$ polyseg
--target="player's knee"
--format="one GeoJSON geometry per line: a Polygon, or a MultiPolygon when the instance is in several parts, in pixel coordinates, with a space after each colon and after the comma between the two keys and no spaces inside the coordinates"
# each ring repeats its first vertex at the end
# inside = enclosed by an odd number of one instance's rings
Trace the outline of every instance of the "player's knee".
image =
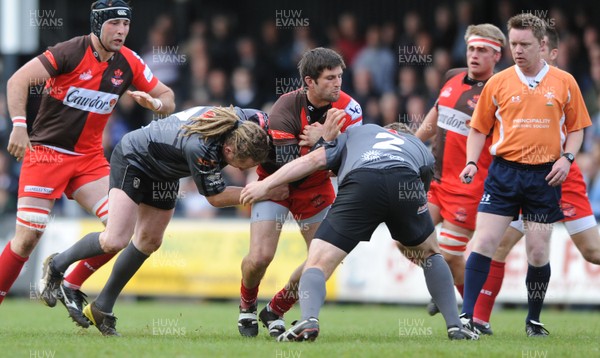
{"type": "Polygon", "coordinates": [[[33,234],[29,235],[24,236],[38,238],[42,235],[46,228],[46,227],[50,220],[50,210],[46,208],[34,206],[27,206],[23,205],[18,207],[17,212],[16,224],[21,227],[33,234]]]}
{"type": "Polygon", "coordinates": [[[248,269],[252,271],[257,271],[266,270],[266,269],[272,261],[274,257],[274,253],[262,251],[257,253],[249,254],[246,258],[245,262],[248,269]]]}
{"type": "Polygon", "coordinates": [[[148,255],[158,250],[161,246],[163,237],[147,233],[140,233],[135,239],[135,246],[141,251],[148,255]]]}
{"type": "Polygon", "coordinates": [[[593,264],[600,265],[600,248],[597,248],[593,249],[588,249],[583,251],[582,254],[585,260],[593,264]]]}
{"type": "Polygon", "coordinates": [[[443,228],[442,228],[438,237],[438,241],[440,249],[444,254],[444,257],[448,260],[446,261],[452,260],[452,256],[460,256],[462,260],[462,258],[466,249],[469,239],[467,235],[443,228]]]}
{"type": "Polygon", "coordinates": [[[532,248],[528,254],[528,260],[529,264],[534,265],[532,266],[538,267],[542,266],[548,263],[549,257],[549,253],[547,249],[542,247],[538,248],[532,248]]]}
{"type": "Polygon", "coordinates": [[[101,233],[99,240],[102,250],[106,253],[117,253],[126,247],[129,243],[129,239],[124,239],[117,236],[112,235],[105,231],[105,232],[101,233]]]}

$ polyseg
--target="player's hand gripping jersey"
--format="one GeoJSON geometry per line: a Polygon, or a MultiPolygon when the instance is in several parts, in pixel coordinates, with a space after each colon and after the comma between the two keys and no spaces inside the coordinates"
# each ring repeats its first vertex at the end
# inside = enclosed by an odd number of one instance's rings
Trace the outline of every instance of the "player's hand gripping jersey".
{"type": "MultiPolygon", "coordinates": [[[[311,111],[304,90],[300,89],[281,96],[273,106],[270,115],[270,128],[269,132],[273,138],[274,150],[270,153],[269,160],[259,166],[257,171],[261,179],[271,174],[281,166],[299,156],[307,154],[311,148],[307,146],[298,147],[299,137],[305,126],[318,122],[324,124],[326,110],[317,118],[311,117],[311,111]]],[[[362,124],[362,110],[359,104],[352,97],[341,91],[338,101],[332,103],[329,108],[336,108],[343,109],[346,113],[346,121],[341,130],[343,132],[348,128],[362,124]]],[[[327,171],[317,171],[308,177],[296,187],[300,189],[318,186],[328,179],[327,171]]]]}

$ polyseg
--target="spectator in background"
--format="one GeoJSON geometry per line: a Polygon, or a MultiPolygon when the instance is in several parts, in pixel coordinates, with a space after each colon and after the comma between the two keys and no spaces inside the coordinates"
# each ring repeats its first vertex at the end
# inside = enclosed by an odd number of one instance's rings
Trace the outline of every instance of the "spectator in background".
{"type": "Polygon", "coordinates": [[[406,65],[401,67],[398,76],[398,91],[397,95],[400,102],[400,111],[405,111],[407,99],[412,95],[420,93],[419,80],[419,76],[415,66],[410,65],[406,65]]]}
{"type": "Polygon", "coordinates": [[[473,9],[472,3],[468,0],[462,0],[457,3],[455,8],[457,21],[456,32],[456,36],[452,50],[452,59],[454,66],[452,67],[457,67],[464,63],[464,55],[467,49],[463,36],[468,26],[473,23],[472,15],[473,9]]]}
{"type": "MultiPolygon", "coordinates": [[[[583,96],[588,110],[591,114],[598,112],[599,108],[598,103],[598,97],[600,94],[600,61],[593,61],[589,68],[590,79],[590,83],[587,89],[583,91],[583,96]]],[[[590,53],[595,53],[597,49],[593,49],[590,53]]],[[[600,47],[597,51],[600,52],[600,47]]]]}
{"type": "Polygon", "coordinates": [[[281,52],[279,65],[280,64],[285,72],[285,78],[288,79],[297,77],[297,70],[294,64],[298,63],[303,54],[307,51],[317,46],[315,41],[312,37],[310,27],[297,27],[293,29],[293,37],[291,42],[286,46],[285,46],[281,52]]]}
{"type": "Polygon", "coordinates": [[[257,91],[257,87],[254,82],[252,72],[248,69],[244,67],[237,67],[234,71],[231,79],[233,103],[237,106],[251,108],[257,108],[261,106],[263,102],[259,92],[257,91]]]}
{"type": "Polygon", "coordinates": [[[192,107],[200,103],[208,103],[210,98],[208,86],[208,82],[210,66],[210,57],[207,51],[206,41],[200,37],[194,37],[188,43],[186,51],[188,55],[189,76],[186,76],[186,82],[185,99],[187,102],[183,107],[192,107]]]}
{"type": "Polygon", "coordinates": [[[167,15],[160,15],[155,22],[148,34],[148,42],[141,52],[141,56],[144,61],[150,68],[156,77],[168,86],[173,87],[175,92],[178,92],[178,84],[180,67],[185,59],[183,55],[183,50],[176,46],[173,35],[173,21],[171,17],[167,15]]]}
{"type": "Polygon", "coordinates": [[[380,92],[377,92],[373,86],[373,82],[371,73],[368,69],[364,68],[357,68],[353,71],[352,78],[352,83],[353,91],[351,95],[359,104],[365,103],[369,98],[378,96],[380,92]]]}
{"type": "Polygon", "coordinates": [[[512,2],[511,0],[501,0],[496,3],[496,10],[494,13],[495,17],[494,22],[495,24],[499,24],[499,28],[501,29],[503,33],[507,33],[508,31],[506,24],[507,24],[509,18],[513,16],[515,13],[512,2]]]}
{"type": "Polygon", "coordinates": [[[209,71],[208,76],[208,91],[209,97],[208,104],[215,106],[225,106],[231,102],[231,95],[229,89],[229,82],[228,77],[226,71],[220,68],[214,68],[209,71]]]}
{"type": "MultiPolygon", "coordinates": [[[[259,93],[261,98],[263,91],[259,90],[262,88],[269,90],[269,85],[274,84],[272,83],[274,73],[266,63],[264,57],[259,56],[256,43],[254,39],[248,36],[242,36],[237,42],[236,47],[238,56],[238,60],[233,76],[235,76],[235,71],[240,67],[248,70],[248,73],[251,75],[252,87],[259,93]]],[[[255,108],[259,107],[262,103],[250,107],[255,108]]]]}
{"type": "Polygon", "coordinates": [[[421,56],[420,58],[422,62],[425,62],[431,60],[432,62],[433,44],[434,46],[433,39],[430,33],[426,31],[420,31],[415,38],[416,54],[417,56],[421,56]]]}
{"type": "Polygon", "coordinates": [[[435,20],[435,26],[432,32],[434,44],[436,48],[441,48],[447,50],[451,50],[453,46],[455,37],[455,27],[453,21],[453,15],[449,5],[443,4],[436,7],[434,11],[435,15],[434,22],[435,20]]]}
{"type": "Polygon", "coordinates": [[[450,53],[447,49],[438,48],[434,50],[433,57],[433,65],[440,74],[446,73],[452,66],[452,62],[450,53]]]}
{"type": "Polygon", "coordinates": [[[382,121],[381,120],[381,113],[379,101],[378,97],[373,96],[373,97],[368,98],[364,105],[363,116],[363,123],[369,123],[381,125],[382,121]]]}
{"type": "Polygon", "coordinates": [[[236,61],[236,56],[235,41],[232,35],[231,22],[230,17],[225,14],[218,14],[213,16],[210,23],[210,33],[208,37],[208,51],[210,56],[211,62],[215,68],[219,68],[223,70],[227,73],[230,73],[235,65],[236,61]]]}
{"type": "Polygon", "coordinates": [[[340,15],[338,21],[337,38],[334,42],[334,47],[342,56],[345,62],[349,68],[352,68],[356,56],[364,46],[364,42],[360,36],[356,15],[348,12],[340,15]]]}
{"type": "MultiPolygon", "coordinates": [[[[406,123],[414,132],[418,129],[423,121],[426,113],[426,102],[422,95],[411,95],[406,102],[406,107],[405,120],[400,122],[406,123]]],[[[401,114],[401,118],[403,117],[401,114]]]]}
{"type": "Polygon", "coordinates": [[[425,99],[426,99],[427,108],[430,108],[434,105],[439,93],[439,89],[441,88],[442,74],[436,68],[432,66],[428,66],[424,72],[424,79],[426,95],[425,99]]]}
{"type": "MultiPolygon", "coordinates": [[[[261,27],[260,36],[257,47],[260,59],[263,64],[268,70],[268,74],[261,79],[257,79],[260,93],[264,96],[265,101],[274,101],[278,98],[274,89],[276,83],[276,79],[286,77],[285,68],[291,64],[287,63],[281,67],[279,56],[280,57],[282,50],[280,41],[279,32],[274,21],[271,19],[262,23],[261,27]]],[[[291,69],[290,72],[293,77],[294,69],[291,69]]]]}
{"type": "Polygon", "coordinates": [[[394,55],[398,54],[397,32],[397,28],[396,23],[392,21],[387,21],[389,22],[385,22],[381,28],[381,41],[383,46],[391,50],[394,55]]]}
{"type": "Polygon", "coordinates": [[[399,121],[399,102],[397,97],[394,93],[386,93],[381,96],[379,101],[380,113],[380,119],[378,122],[383,126],[391,124],[399,121]]]}
{"type": "Polygon", "coordinates": [[[394,86],[393,77],[396,70],[396,58],[390,49],[383,46],[381,42],[381,31],[379,25],[372,25],[368,27],[366,35],[366,46],[358,53],[352,66],[352,70],[356,71],[360,69],[367,69],[371,76],[371,82],[375,90],[379,93],[394,92],[394,86]]]}
{"type": "Polygon", "coordinates": [[[401,36],[399,40],[399,46],[405,48],[415,46],[417,34],[421,31],[422,27],[422,20],[420,15],[415,11],[410,11],[405,14],[403,23],[404,25],[404,31],[401,36]]]}

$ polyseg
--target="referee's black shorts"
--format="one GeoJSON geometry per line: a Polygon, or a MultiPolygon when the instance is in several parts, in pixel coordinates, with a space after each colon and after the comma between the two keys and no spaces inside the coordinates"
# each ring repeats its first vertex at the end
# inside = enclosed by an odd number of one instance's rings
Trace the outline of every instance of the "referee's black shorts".
{"type": "Polygon", "coordinates": [[[488,170],[488,174],[484,186],[484,192],[477,211],[504,216],[512,216],[516,221],[521,211],[524,220],[541,223],[553,223],[561,220],[565,217],[560,207],[561,193],[561,186],[550,186],[545,178],[551,170],[553,163],[548,163],[536,165],[530,165],[507,161],[497,156],[492,162],[488,170]]]}
{"type": "Polygon", "coordinates": [[[337,196],[326,217],[317,230],[315,237],[328,242],[348,253],[361,241],[369,241],[373,233],[380,223],[385,223],[390,231],[392,238],[407,246],[417,246],[426,240],[435,229],[427,207],[427,193],[425,187],[418,174],[408,168],[392,168],[383,170],[373,169],[357,169],[348,174],[340,185],[337,196]]]}

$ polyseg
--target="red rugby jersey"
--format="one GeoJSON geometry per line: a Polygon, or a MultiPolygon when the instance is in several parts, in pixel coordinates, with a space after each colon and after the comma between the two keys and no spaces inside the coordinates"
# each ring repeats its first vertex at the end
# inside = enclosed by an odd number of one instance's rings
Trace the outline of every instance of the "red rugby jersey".
{"type": "MultiPolygon", "coordinates": [[[[479,169],[471,184],[465,187],[460,181],[459,176],[466,164],[466,147],[467,137],[470,130],[470,123],[473,112],[486,81],[467,80],[467,69],[455,69],[448,71],[446,76],[447,80],[441,90],[436,104],[438,113],[437,129],[432,151],[436,160],[435,167],[435,179],[445,186],[447,191],[461,193],[467,190],[479,193],[483,192],[483,183],[487,175],[487,171],[492,159],[489,151],[483,150],[477,164],[479,169]]],[[[487,137],[485,149],[491,144],[491,137],[487,137]]]]}
{"type": "Polygon", "coordinates": [[[158,82],[148,67],[136,53],[124,46],[107,62],[100,61],[91,41],[91,34],[74,38],[51,47],[38,57],[51,76],[46,82],[45,89],[38,113],[33,123],[30,139],[32,144],[52,147],[60,151],[73,154],[86,154],[102,150],[102,134],[108,119],[121,95],[132,85],[141,91],[150,92],[158,82]]]}
{"type": "MultiPolygon", "coordinates": [[[[269,132],[273,139],[274,146],[283,146],[292,144],[296,144],[300,141],[299,136],[303,132],[303,128],[307,125],[317,122],[323,124],[325,119],[325,114],[320,118],[309,118],[308,102],[306,92],[302,88],[283,95],[274,103],[269,115],[269,132]]],[[[360,105],[354,99],[341,90],[339,99],[331,104],[332,108],[343,109],[346,113],[346,121],[341,130],[343,132],[349,127],[362,124],[362,110],[360,105]]],[[[275,157],[275,153],[271,153],[267,162],[262,164],[258,167],[257,172],[261,178],[263,178],[274,172],[283,163],[275,157]]],[[[327,171],[318,171],[310,175],[298,188],[306,188],[321,184],[324,181],[328,179],[328,175],[327,171]]],[[[311,148],[303,145],[300,149],[300,155],[304,155],[308,153],[311,148]]]]}

